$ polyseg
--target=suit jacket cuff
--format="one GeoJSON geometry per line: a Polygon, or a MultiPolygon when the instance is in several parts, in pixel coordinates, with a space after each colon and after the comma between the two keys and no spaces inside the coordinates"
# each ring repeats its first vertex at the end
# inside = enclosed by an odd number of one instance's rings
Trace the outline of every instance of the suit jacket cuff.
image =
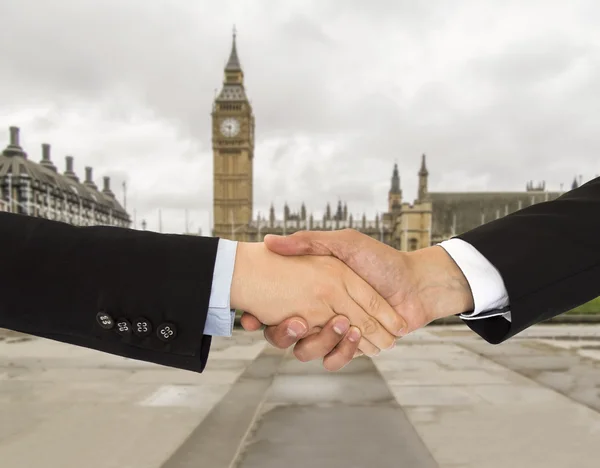
{"type": "Polygon", "coordinates": [[[472,312],[459,315],[463,319],[479,319],[502,316],[510,320],[510,313],[508,309],[509,300],[507,291],[500,273],[477,249],[470,244],[458,238],[453,238],[439,244],[451,257],[462,271],[469,284],[474,300],[474,308],[472,312]]]}

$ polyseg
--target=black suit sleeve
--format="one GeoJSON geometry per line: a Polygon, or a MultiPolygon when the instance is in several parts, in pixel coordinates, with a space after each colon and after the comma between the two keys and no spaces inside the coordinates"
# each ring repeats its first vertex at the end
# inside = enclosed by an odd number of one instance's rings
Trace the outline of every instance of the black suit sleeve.
{"type": "Polygon", "coordinates": [[[465,321],[469,327],[491,343],[500,343],[534,324],[553,317],[600,296],[600,177],[564,194],[555,200],[534,205],[479,227],[457,237],[472,245],[498,269],[503,279],[508,293],[512,322],[500,317],[465,321]]]}
{"type": "Polygon", "coordinates": [[[212,337],[203,335],[210,296],[218,238],[162,234],[111,227],[77,227],[62,223],[0,212],[0,327],[131,358],[199,372],[205,368],[212,337]]]}

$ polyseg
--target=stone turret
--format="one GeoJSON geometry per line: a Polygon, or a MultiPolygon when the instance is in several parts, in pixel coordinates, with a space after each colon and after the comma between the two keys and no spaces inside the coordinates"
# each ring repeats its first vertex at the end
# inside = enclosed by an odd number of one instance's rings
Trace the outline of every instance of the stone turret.
{"type": "Polygon", "coordinates": [[[290,220],[290,210],[288,205],[287,202],[284,205],[284,221],[287,221],[289,218],[290,220]]]}
{"type": "Polygon", "coordinates": [[[394,164],[393,173],[391,180],[391,186],[390,190],[388,194],[388,208],[389,212],[397,211],[401,208],[402,198],[402,192],[400,186],[400,178],[397,164],[394,164]]]}
{"type": "Polygon", "coordinates": [[[335,217],[336,221],[339,221],[343,219],[343,210],[341,201],[338,201],[338,204],[336,213],[335,217]]]}
{"type": "Polygon", "coordinates": [[[426,156],[424,153],[422,156],[421,166],[418,174],[419,178],[418,191],[418,200],[422,202],[428,200],[428,176],[429,174],[426,165],[426,156]]]}

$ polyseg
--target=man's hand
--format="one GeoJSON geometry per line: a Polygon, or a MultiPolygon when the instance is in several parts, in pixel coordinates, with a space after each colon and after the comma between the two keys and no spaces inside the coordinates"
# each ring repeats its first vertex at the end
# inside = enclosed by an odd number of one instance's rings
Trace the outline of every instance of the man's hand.
{"type": "MultiPolygon", "coordinates": [[[[462,272],[447,253],[439,246],[429,247],[410,253],[398,251],[390,247],[354,230],[347,229],[342,231],[299,232],[287,237],[269,235],[265,237],[265,245],[270,250],[281,255],[309,255],[334,256],[345,263],[375,289],[394,309],[404,320],[407,325],[401,334],[404,335],[424,326],[436,319],[473,310],[473,298],[467,281],[462,272]]],[[[315,358],[322,357],[311,355],[315,358]]]]}
{"type": "Polygon", "coordinates": [[[380,350],[391,348],[405,325],[389,304],[367,283],[339,260],[331,257],[281,256],[270,251],[261,243],[239,243],[237,251],[231,287],[231,308],[244,310],[253,315],[261,322],[267,325],[276,325],[289,318],[298,316],[304,318],[311,328],[322,327],[337,314],[346,316],[363,334],[358,348],[367,355],[377,355],[380,350]]]}
{"type": "MultiPolygon", "coordinates": [[[[358,349],[361,334],[359,329],[350,325],[349,321],[346,317],[339,315],[330,320],[323,328],[317,327],[309,331],[308,325],[304,319],[298,317],[287,319],[278,325],[267,327],[264,331],[265,339],[272,345],[278,348],[285,349],[295,344],[294,354],[297,359],[303,362],[323,358],[323,367],[331,372],[339,370],[352,360],[355,356],[363,354],[358,349]]],[[[241,324],[246,331],[256,331],[262,327],[262,323],[255,317],[245,312],[241,318],[241,324]]]]}

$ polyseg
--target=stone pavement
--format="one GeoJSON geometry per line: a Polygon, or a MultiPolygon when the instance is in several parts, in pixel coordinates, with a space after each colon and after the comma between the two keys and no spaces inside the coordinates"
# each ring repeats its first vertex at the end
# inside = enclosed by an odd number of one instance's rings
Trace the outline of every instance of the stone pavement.
{"type": "Polygon", "coordinates": [[[570,467],[593,468],[600,466],[600,352],[600,326],[538,326],[499,346],[488,345],[463,326],[427,328],[401,340],[396,348],[374,359],[360,358],[339,373],[325,373],[318,363],[297,363],[290,354],[267,347],[259,334],[236,332],[233,338],[215,340],[206,372],[201,375],[126,359],[42,339],[0,335],[0,468],[140,467],[173,468],[208,466],[212,468],[343,467],[538,468],[570,467]]]}

